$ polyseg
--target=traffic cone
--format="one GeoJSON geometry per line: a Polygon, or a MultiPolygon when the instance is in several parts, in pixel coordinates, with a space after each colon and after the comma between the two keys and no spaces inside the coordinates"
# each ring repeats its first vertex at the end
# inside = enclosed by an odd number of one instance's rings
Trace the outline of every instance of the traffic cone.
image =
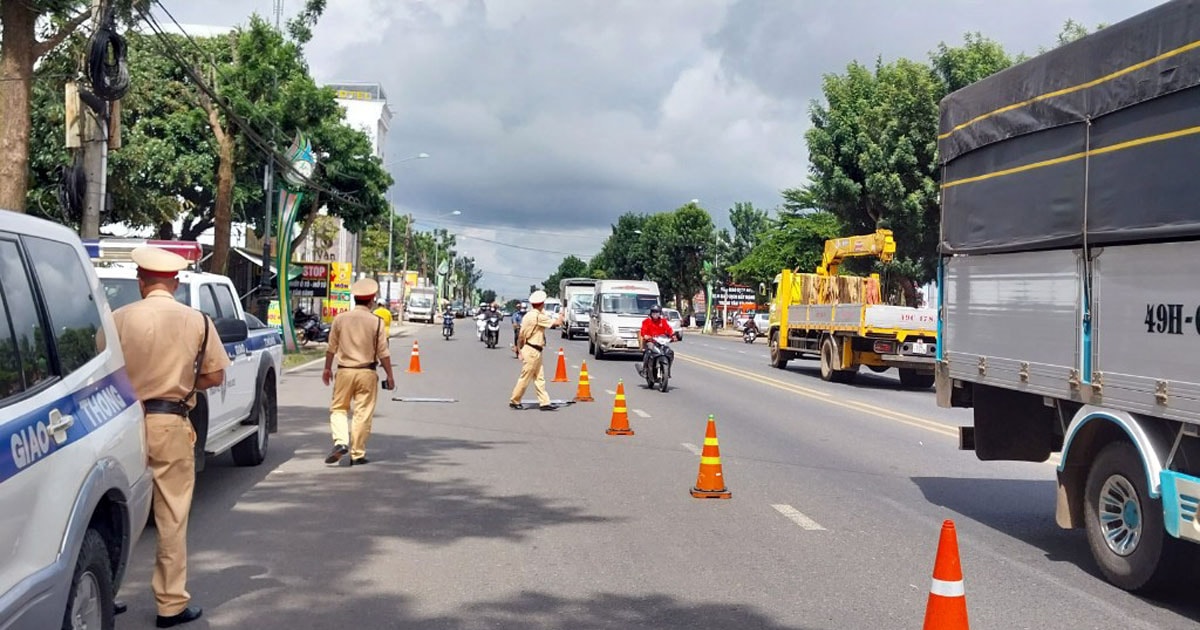
{"type": "Polygon", "coordinates": [[[691,490],[691,495],[696,498],[716,498],[727,499],[731,498],[731,492],[727,490],[724,481],[714,417],[713,415],[709,415],[696,485],[691,490]]]}
{"type": "Polygon", "coordinates": [[[585,360],[581,365],[577,394],[574,400],[577,402],[589,402],[594,401],[590,389],[590,385],[586,362],[585,360]]]}
{"type": "Polygon", "coordinates": [[[556,374],[552,382],[569,382],[565,360],[564,350],[561,347],[558,352],[558,359],[557,363],[556,374]]]}
{"type": "Polygon", "coordinates": [[[414,341],[410,359],[410,364],[408,370],[409,373],[421,373],[418,343],[415,339],[414,341]]]}
{"type": "Polygon", "coordinates": [[[628,419],[623,381],[619,380],[616,391],[613,410],[609,429],[605,432],[609,435],[634,435],[634,431],[630,427],[628,419]]]}
{"type": "Polygon", "coordinates": [[[955,527],[952,520],[945,520],[942,526],[932,577],[932,581],[923,628],[927,630],[968,630],[968,620],[963,579],[955,527]]]}

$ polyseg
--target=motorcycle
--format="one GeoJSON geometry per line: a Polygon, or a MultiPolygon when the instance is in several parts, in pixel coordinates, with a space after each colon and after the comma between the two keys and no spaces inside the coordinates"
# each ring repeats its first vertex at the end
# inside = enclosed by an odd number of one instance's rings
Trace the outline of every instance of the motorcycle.
{"type": "Polygon", "coordinates": [[[661,335],[654,337],[652,342],[647,344],[649,355],[648,362],[637,366],[638,373],[644,377],[649,388],[656,389],[664,393],[668,391],[668,385],[675,352],[670,347],[671,341],[680,339],[678,332],[673,338],[666,335],[661,335]]]}
{"type": "Polygon", "coordinates": [[[314,314],[308,312],[302,308],[297,308],[293,314],[293,323],[300,344],[305,345],[310,341],[320,343],[328,341],[330,325],[324,323],[314,314]]]}
{"type": "Polygon", "coordinates": [[[454,327],[454,315],[452,312],[448,312],[443,315],[443,329],[442,334],[447,341],[452,336],[454,327]]]}
{"type": "Polygon", "coordinates": [[[493,314],[489,314],[485,321],[485,342],[489,349],[493,349],[497,346],[499,339],[499,334],[501,323],[501,319],[498,313],[493,314]]]}
{"type": "Polygon", "coordinates": [[[743,328],[743,339],[745,343],[752,344],[760,334],[755,324],[751,321],[746,324],[743,328]]]}

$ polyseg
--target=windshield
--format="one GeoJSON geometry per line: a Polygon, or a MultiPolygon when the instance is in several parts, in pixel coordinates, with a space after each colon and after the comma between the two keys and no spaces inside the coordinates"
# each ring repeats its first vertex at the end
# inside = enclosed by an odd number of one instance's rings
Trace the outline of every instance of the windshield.
{"type": "Polygon", "coordinates": [[[571,309],[577,312],[582,312],[590,308],[593,302],[594,296],[593,294],[580,294],[570,298],[569,305],[571,309]]]}
{"type": "Polygon", "coordinates": [[[417,308],[429,308],[431,305],[431,299],[427,297],[412,297],[409,301],[409,306],[417,308]]]}
{"type": "Polygon", "coordinates": [[[651,306],[658,304],[658,295],[628,293],[605,293],[600,296],[601,302],[600,313],[611,313],[638,316],[648,316],[651,306]]]}
{"type": "MultiPolygon", "coordinates": [[[[101,282],[104,288],[107,300],[112,310],[116,310],[124,306],[142,299],[137,278],[102,278],[101,282]]],[[[180,303],[189,306],[189,284],[181,282],[174,295],[175,299],[180,303]]]]}

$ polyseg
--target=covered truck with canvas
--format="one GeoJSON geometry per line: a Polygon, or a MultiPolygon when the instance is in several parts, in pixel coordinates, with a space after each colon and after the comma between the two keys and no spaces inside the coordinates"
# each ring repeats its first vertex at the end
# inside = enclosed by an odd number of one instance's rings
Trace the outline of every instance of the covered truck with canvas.
{"type": "Polygon", "coordinates": [[[982,460],[1058,461],[1057,522],[1064,528],[1084,528],[1095,560],[1109,581],[1130,591],[1150,591],[1184,578],[1199,549],[1186,542],[1200,542],[1200,366],[1200,102],[1200,4],[1176,0],[1005,70],[948,96],[941,104],[939,151],[943,177],[936,387],[940,406],[973,408],[973,424],[960,430],[960,445],[982,460]]]}

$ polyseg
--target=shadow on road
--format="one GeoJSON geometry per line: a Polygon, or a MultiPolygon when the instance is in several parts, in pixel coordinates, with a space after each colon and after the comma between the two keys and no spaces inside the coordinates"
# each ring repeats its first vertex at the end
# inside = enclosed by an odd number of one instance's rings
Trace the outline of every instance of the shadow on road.
{"type": "MultiPolygon", "coordinates": [[[[1084,530],[1061,530],[1054,518],[1057,484],[1054,480],[1031,480],[968,478],[913,477],[912,481],[917,485],[930,503],[948,508],[982,524],[1041,549],[1049,561],[1072,563],[1099,581],[1106,581],[1094,563],[1084,530]],[[1044,506],[1044,510],[1034,510],[1044,517],[1030,518],[1030,504],[1044,506]]],[[[1200,602],[1195,599],[1194,582],[1189,583],[1194,586],[1185,592],[1142,599],[1196,621],[1200,621],[1200,602]]],[[[1200,559],[1198,549],[1192,548],[1193,555],[1200,559]]]]}

